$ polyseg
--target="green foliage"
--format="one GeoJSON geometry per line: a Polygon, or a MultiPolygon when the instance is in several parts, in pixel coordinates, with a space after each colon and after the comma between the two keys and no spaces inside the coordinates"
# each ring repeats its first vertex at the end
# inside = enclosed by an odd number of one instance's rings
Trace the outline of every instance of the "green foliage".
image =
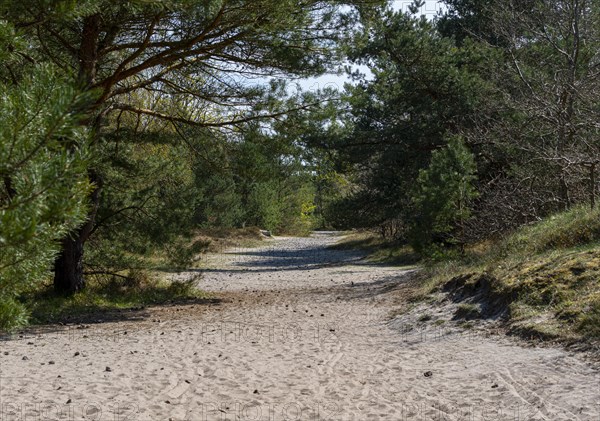
{"type": "Polygon", "coordinates": [[[278,233],[293,233],[304,234],[315,226],[315,199],[314,178],[304,159],[304,149],[293,143],[296,139],[289,139],[285,131],[264,132],[256,124],[251,124],[243,134],[224,139],[221,144],[216,144],[210,139],[195,138],[206,155],[199,156],[194,166],[198,196],[196,207],[196,223],[203,227],[239,228],[245,226],[255,226],[278,233]],[[210,160],[203,158],[210,155],[210,160]]]}
{"type": "Polygon", "coordinates": [[[239,228],[245,226],[256,226],[276,232],[305,233],[313,227],[314,199],[313,178],[303,167],[300,149],[274,132],[267,134],[259,129],[258,125],[250,124],[243,133],[219,133],[183,126],[172,127],[149,121],[143,131],[135,130],[134,122],[123,118],[111,134],[106,127],[103,141],[97,148],[97,155],[101,157],[96,166],[104,182],[103,192],[90,247],[85,257],[86,271],[91,273],[104,272],[112,273],[132,268],[153,267],[188,268],[203,247],[191,240],[198,228],[239,228]]]}
{"type": "MultiPolygon", "coordinates": [[[[73,127],[84,126],[94,134],[90,172],[96,182],[89,204],[90,213],[85,221],[80,211],[84,202],[79,191],[72,191],[67,200],[57,200],[44,210],[72,223],[56,230],[52,238],[71,236],[80,246],[90,240],[95,248],[86,261],[88,266],[121,269],[131,256],[154,249],[186,233],[192,226],[194,212],[199,213],[202,223],[243,226],[246,216],[240,207],[246,204],[251,190],[230,170],[224,180],[214,173],[204,179],[212,178],[204,190],[196,178],[198,162],[188,159],[189,153],[173,145],[187,143],[185,126],[204,129],[203,136],[234,144],[226,135],[244,128],[245,124],[271,115],[282,116],[286,105],[279,102],[283,84],[276,82],[262,85],[247,83],[246,74],[261,75],[268,78],[295,75],[316,75],[336,65],[338,30],[367,15],[382,2],[304,0],[300,3],[280,0],[227,1],[215,0],[82,0],[25,0],[0,3],[0,80],[17,86],[27,66],[59,64],[64,74],[64,84],[46,83],[47,98],[43,98],[39,85],[26,80],[24,84],[37,86],[38,91],[31,92],[35,108],[40,100],[47,100],[50,110],[57,95],[67,100],[74,85],[96,94],[93,103],[79,116],[76,108],[68,110],[73,127]],[[152,135],[171,145],[150,148],[152,135]],[[17,48],[26,48],[27,52],[15,52],[17,48]]],[[[58,189],[62,184],[58,166],[67,167],[83,179],[78,185],[82,191],[90,191],[85,179],[87,168],[79,167],[73,156],[80,154],[79,141],[53,126],[52,139],[63,138],[65,148],[46,158],[58,189]]],[[[71,259],[59,260],[62,270],[56,272],[55,285],[70,293],[84,286],[79,255],[71,259]]],[[[24,218],[5,229],[13,235],[22,234],[45,244],[48,239],[33,235],[43,216],[24,218]]],[[[16,174],[17,168],[0,168],[0,175],[7,174],[18,193],[23,187],[19,183],[36,182],[48,174],[16,174]]],[[[53,118],[41,111],[31,125],[40,131],[28,136],[37,154],[36,139],[44,140],[45,121],[36,121],[38,116],[53,118]]],[[[267,206],[256,215],[272,226],[281,224],[267,206]]],[[[27,118],[23,113],[21,122],[0,121],[6,127],[21,129],[27,118]]],[[[49,246],[43,250],[47,264],[56,253],[56,247],[49,246]]],[[[218,163],[227,167],[229,156],[218,163]]]]}
{"type": "Polygon", "coordinates": [[[230,228],[239,227],[244,218],[244,212],[242,208],[242,199],[239,193],[236,189],[236,184],[231,174],[222,175],[218,173],[204,177],[197,180],[200,194],[196,211],[196,217],[201,226],[208,227],[217,227],[230,228]]]}
{"type": "Polygon", "coordinates": [[[462,44],[471,37],[477,37],[493,44],[497,44],[499,40],[495,35],[492,26],[492,7],[497,0],[443,0],[448,9],[446,13],[439,18],[436,24],[441,34],[445,36],[454,38],[458,44],[462,44]]]}
{"type": "Polygon", "coordinates": [[[85,258],[87,271],[117,271],[142,267],[147,264],[146,260],[159,253],[166,257],[166,263],[172,263],[177,267],[186,266],[183,256],[188,256],[187,265],[191,261],[190,250],[183,246],[191,235],[194,227],[194,209],[197,199],[192,158],[181,158],[189,155],[189,149],[179,143],[177,137],[172,131],[158,127],[151,127],[140,133],[128,128],[121,128],[113,133],[106,135],[102,144],[98,146],[97,154],[102,158],[95,165],[104,182],[104,187],[89,250],[85,258]]]}
{"type": "Polygon", "coordinates": [[[413,242],[418,248],[478,240],[507,231],[593,198],[597,193],[597,120],[599,80],[591,70],[598,59],[598,7],[593,3],[537,0],[530,2],[486,0],[447,0],[448,12],[433,23],[410,15],[388,11],[356,32],[346,52],[354,63],[369,66],[373,78],[353,74],[356,84],[346,88],[346,110],[332,117],[329,124],[340,121],[347,128],[336,142],[331,142],[324,123],[321,136],[327,144],[323,150],[335,148],[336,166],[350,184],[345,194],[337,198],[330,220],[342,227],[384,227],[399,221],[402,226],[414,223],[413,242]],[[461,136],[472,150],[477,166],[478,178],[471,181],[479,193],[470,219],[461,215],[433,217],[450,212],[440,203],[449,200],[446,191],[413,200],[416,185],[429,163],[432,152],[443,148],[452,136],[461,136]]]}
{"type": "Polygon", "coordinates": [[[16,32],[14,26],[4,20],[0,20],[0,62],[4,63],[7,66],[13,65],[20,62],[22,58],[19,54],[20,51],[24,51],[26,47],[25,39],[16,32]]]}
{"type": "Polygon", "coordinates": [[[271,231],[277,230],[281,225],[282,209],[279,207],[282,205],[278,197],[279,193],[275,183],[257,183],[252,189],[248,198],[248,218],[251,222],[251,225],[259,226],[271,231]]]}
{"type": "Polygon", "coordinates": [[[1,329],[7,329],[23,322],[23,314],[14,301],[20,294],[34,287],[48,277],[50,268],[58,250],[57,241],[84,220],[86,209],[86,197],[90,188],[85,172],[87,161],[87,131],[78,125],[79,112],[89,100],[89,96],[82,95],[50,66],[40,65],[27,72],[17,84],[3,84],[0,88],[3,93],[0,99],[0,188],[0,309],[1,329]]]}
{"type": "Polygon", "coordinates": [[[28,309],[21,303],[12,298],[6,297],[2,297],[0,300],[0,331],[6,332],[10,332],[27,325],[30,315],[28,309]]]}
{"type": "Polygon", "coordinates": [[[448,244],[464,244],[463,233],[460,231],[471,214],[471,204],[477,193],[474,187],[476,168],[474,157],[460,137],[453,137],[445,148],[432,153],[431,162],[428,168],[421,170],[417,179],[418,187],[413,197],[415,216],[414,226],[411,235],[413,245],[417,251],[424,252],[434,243],[444,242],[448,244]]]}
{"type": "Polygon", "coordinates": [[[444,146],[467,116],[475,112],[487,83],[474,71],[480,58],[478,51],[469,47],[457,48],[452,40],[441,37],[431,22],[401,13],[388,12],[355,37],[353,45],[349,47],[349,57],[358,64],[368,65],[375,76],[371,80],[363,79],[356,86],[348,87],[345,99],[350,109],[344,120],[350,129],[333,144],[339,154],[337,158],[350,183],[349,194],[341,198],[337,207],[341,221],[355,221],[364,227],[372,227],[396,220],[407,222],[412,219],[412,194],[420,170],[427,167],[431,152],[444,146]]]}

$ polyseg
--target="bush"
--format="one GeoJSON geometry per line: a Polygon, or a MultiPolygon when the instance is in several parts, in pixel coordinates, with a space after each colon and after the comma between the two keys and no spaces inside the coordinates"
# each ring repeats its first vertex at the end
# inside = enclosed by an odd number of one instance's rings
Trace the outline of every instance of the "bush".
{"type": "Polygon", "coordinates": [[[31,311],[33,322],[43,324],[79,320],[96,319],[112,311],[119,311],[127,309],[139,309],[151,305],[162,305],[177,302],[181,303],[206,300],[208,296],[197,288],[195,277],[185,281],[170,281],[156,277],[143,271],[134,270],[129,272],[127,277],[106,275],[93,277],[88,282],[86,289],[71,296],[58,295],[51,291],[41,289],[25,296],[24,305],[31,311]]]}

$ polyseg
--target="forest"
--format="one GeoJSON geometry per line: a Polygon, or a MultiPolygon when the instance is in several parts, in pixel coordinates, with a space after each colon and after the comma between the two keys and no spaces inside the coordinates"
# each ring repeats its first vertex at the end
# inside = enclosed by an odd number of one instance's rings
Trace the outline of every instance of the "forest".
{"type": "MultiPolygon", "coordinates": [[[[367,230],[378,233],[386,242],[411,247],[423,262],[465,258],[475,245],[497,240],[560,213],[595,210],[600,160],[600,3],[592,0],[443,0],[443,10],[433,18],[420,15],[421,0],[402,10],[385,0],[19,0],[0,3],[0,330],[11,330],[29,323],[33,304],[81,294],[98,282],[123,287],[141,280],[159,259],[161,267],[186,268],[207,244],[196,239],[202,230],[264,229],[276,234],[302,236],[314,230],[367,230]],[[330,73],[345,75],[348,82],[337,89],[301,90],[297,82],[330,73]]],[[[586,242],[600,238],[600,223],[587,221],[586,242]]]]}

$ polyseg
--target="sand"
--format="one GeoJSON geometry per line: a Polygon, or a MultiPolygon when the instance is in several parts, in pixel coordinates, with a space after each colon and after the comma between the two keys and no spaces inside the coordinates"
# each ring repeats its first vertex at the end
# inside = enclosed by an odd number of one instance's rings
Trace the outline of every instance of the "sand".
{"type": "MultiPolygon", "coordinates": [[[[599,420],[600,375],[584,356],[553,347],[538,347],[476,329],[461,329],[453,324],[419,326],[422,309],[391,317],[395,309],[404,306],[411,270],[365,264],[356,252],[330,250],[325,247],[337,240],[335,234],[327,233],[304,239],[277,238],[258,249],[237,249],[210,259],[211,270],[207,270],[197,285],[224,299],[221,303],[202,303],[158,307],[125,314],[95,324],[47,327],[43,332],[28,332],[0,342],[0,420],[397,420],[599,420]]],[[[177,277],[192,277],[192,272],[177,277]]]]}

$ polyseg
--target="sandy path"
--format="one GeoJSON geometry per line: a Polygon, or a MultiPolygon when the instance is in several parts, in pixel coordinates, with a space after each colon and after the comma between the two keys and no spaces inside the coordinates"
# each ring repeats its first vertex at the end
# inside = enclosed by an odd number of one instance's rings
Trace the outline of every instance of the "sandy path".
{"type": "Polygon", "coordinates": [[[0,343],[0,420],[273,420],[487,420],[599,420],[600,375],[580,357],[559,349],[523,347],[507,339],[448,328],[406,331],[418,323],[413,314],[389,321],[389,313],[402,299],[408,273],[393,268],[361,264],[356,253],[324,249],[336,239],[328,234],[306,239],[277,239],[261,249],[237,250],[213,259],[213,267],[198,284],[227,298],[219,305],[201,304],[158,308],[123,316],[123,320],[18,337],[0,343]],[[138,315],[141,320],[125,320],[138,315]]]}

